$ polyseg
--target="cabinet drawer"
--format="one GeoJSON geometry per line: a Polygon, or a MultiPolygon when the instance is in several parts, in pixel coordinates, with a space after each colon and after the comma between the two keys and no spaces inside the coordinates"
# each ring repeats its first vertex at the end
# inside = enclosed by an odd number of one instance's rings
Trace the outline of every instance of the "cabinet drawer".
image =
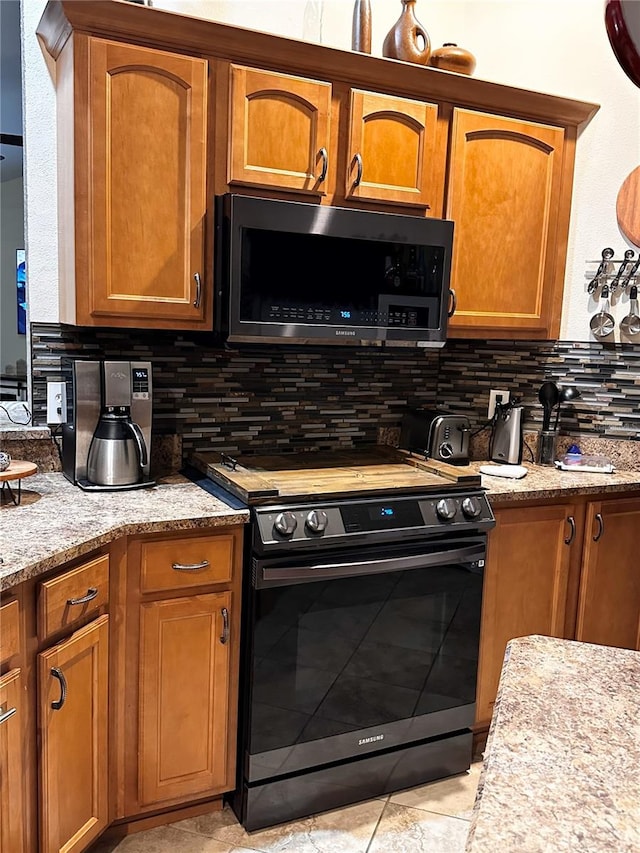
{"type": "Polygon", "coordinates": [[[51,634],[70,625],[108,603],[109,595],[109,556],[105,555],[80,566],[40,585],[38,608],[38,631],[40,639],[44,639],[51,634]]]}
{"type": "Polygon", "coordinates": [[[7,602],[0,607],[0,661],[1,663],[20,653],[20,630],[19,607],[18,600],[14,599],[7,602]]]}
{"type": "Polygon", "coordinates": [[[234,535],[219,535],[189,539],[169,539],[143,542],[141,546],[141,589],[144,593],[194,587],[215,583],[231,582],[235,540],[234,535]]]}

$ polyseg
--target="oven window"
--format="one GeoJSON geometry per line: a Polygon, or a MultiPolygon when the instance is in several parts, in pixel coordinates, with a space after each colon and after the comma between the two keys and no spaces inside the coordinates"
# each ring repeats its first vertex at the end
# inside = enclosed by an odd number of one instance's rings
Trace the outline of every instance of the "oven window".
{"type": "Polygon", "coordinates": [[[259,590],[255,594],[250,753],[254,754],[473,703],[475,699],[483,573],[463,566],[447,565],[429,568],[259,590]]]}
{"type": "Polygon", "coordinates": [[[428,329],[438,328],[445,252],[445,247],[397,243],[311,234],[243,228],[242,241],[240,319],[244,322],[299,323],[365,327],[412,327],[428,329]]]}

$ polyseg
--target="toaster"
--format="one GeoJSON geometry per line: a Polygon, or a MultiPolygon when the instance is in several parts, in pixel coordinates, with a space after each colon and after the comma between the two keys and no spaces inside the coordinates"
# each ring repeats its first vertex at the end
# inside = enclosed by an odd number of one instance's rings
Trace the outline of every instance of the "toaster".
{"type": "Polygon", "coordinates": [[[470,421],[467,416],[451,412],[445,409],[409,409],[404,415],[401,428],[400,446],[405,449],[421,453],[430,458],[456,465],[468,465],[469,453],[470,421]]]}

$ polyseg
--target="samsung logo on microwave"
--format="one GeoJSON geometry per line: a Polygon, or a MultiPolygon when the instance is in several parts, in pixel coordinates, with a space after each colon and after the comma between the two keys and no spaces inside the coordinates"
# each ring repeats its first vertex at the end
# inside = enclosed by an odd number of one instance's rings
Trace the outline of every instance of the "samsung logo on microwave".
{"type": "Polygon", "coordinates": [[[355,336],[356,332],[352,330],[335,330],[335,334],[341,336],[355,336]]]}
{"type": "Polygon", "coordinates": [[[359,739],[358,744],[359,746],[367,744],[384,740],[384,734],[378,734],[380,735],[372,736],[368,737],[359,739]]]}

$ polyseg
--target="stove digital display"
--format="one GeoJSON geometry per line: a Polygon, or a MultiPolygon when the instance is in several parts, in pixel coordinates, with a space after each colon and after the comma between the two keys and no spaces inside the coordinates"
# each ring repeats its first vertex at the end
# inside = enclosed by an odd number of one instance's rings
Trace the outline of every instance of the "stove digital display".
{"type": "Polygon", "coordinates": [[[394,503],[380,503],[348,505],[340,509],[346,532],[381,530],[394,527],[410,527],[419,526],[424,523],[417,501],[405,501],[394,503]]]}

